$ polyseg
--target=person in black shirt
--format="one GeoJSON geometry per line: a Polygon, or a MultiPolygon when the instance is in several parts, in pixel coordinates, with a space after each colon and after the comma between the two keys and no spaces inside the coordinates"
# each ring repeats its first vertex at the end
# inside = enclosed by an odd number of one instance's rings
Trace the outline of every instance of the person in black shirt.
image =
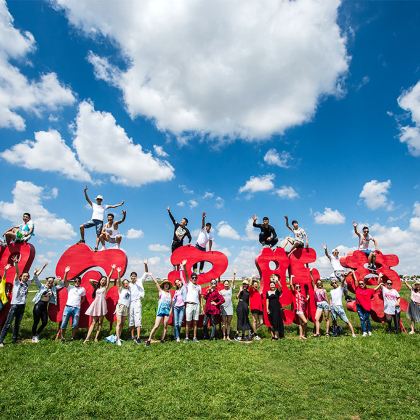
{"type": "Polygon", "coordinates": [[[259,235],[259,241],[263,246],[267,246],[272,247],[276,245],[278,241],[278,238],[275,230],[269,223],[269,218],[264,216],[263,220],[263,224],[256,224],[257,218],[256,214],[252,217],[253,221],[253,226],[260,229],[261,231],[259,235]]]}
{"type": "Polygon", "coordinates": [[[167,209],[170,218],[174,226],[174,231],[171,249],[172,249],[172,253],[179,247],[183,246],[183,241],[185,236],[188,237],[190,243],[192,238],[189,229],[186,227],[188,223],[188,219],[184,218],[178,223],[173,216],[171,212],[169,206],[167,209]]]}

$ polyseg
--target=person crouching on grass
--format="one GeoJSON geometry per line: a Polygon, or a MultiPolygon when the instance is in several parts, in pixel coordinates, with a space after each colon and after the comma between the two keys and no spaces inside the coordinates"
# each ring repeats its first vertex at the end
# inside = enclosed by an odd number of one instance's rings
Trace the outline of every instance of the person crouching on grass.
{"type": "Polygon", "coordinates": [[[163,333],[160,341],[163,343],[165,340],[169,318],[172,310],[172,299],[170,291],[172,285],[170,281],[166,279],[162,281],[160,285],[156,279],[152,277],[158,291],[159,296],[157,312],[155,323],[146,342],[146,346],[150,346],[152,338],[162,322],[163,324],[163,333]]]}
{"type": "Polygon", "coordinates": [[[116,308],[115,313],[117,317],[116,334],[116,343],[118,346],[122,346],[121,339],[121,335],[124,325],[125,321],[129,314],[129,310],[131,299],[131,293],[128,279],[121,280],[120,273],[121,275],[121,269],[119,266],[117,269],[118,277],[117,281],[119,293],[119,299],[116,308]]]}
{"type": "Polygon", "coordinates": [[[309,299],[309,295],[306,296],[302,293],[300,284],[294,284],[293,279],[294,275],[291,274],[289,284],[290,284],[290,288],[295,298],[295,312],[299,322],[299,338],[306,341],[306,330],[308,321],[305,315],[305,311],[307,303],[309,299]]]}
{"type": "Polygon", "coordinates": [[[224,299],[217,289],[217,280],[213,279],[208,290],[204,297],[206,301],[204,312],[205,313],[203,321],[203,338],[212,340],[215,339],[216,329],[216,316],[220,315],[220,305],[224,303],[224,299]],[[211,332],[209,338],[208,331],[208,324],[209,320],[211,324],[211,332]]]}
{"type": "Polygon", "coordinates": [[[91,336],[95,328],[97,329],[95,337],[95,342],[97,342],[102,328],[103,320],[107,312],[106,295],[110,287],[110,279],[114,271],[116,266],[112,264],[110,272],[107,276],[102,276],[99,282],[95,280],[90,280],[90,281],[94,288],[93,295],[94,300],[86,311],[85,314],[91,317],[91,321],[86,338],[83,343],[89,342],[91,336]]]}

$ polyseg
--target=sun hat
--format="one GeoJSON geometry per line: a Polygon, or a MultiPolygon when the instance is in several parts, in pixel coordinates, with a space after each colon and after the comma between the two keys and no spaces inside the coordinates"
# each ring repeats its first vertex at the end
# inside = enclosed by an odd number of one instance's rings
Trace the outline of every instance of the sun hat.
{"type": "Polygon", "coordinates": [[[242,285],[249,285],[249,281],[245,279],[242,281],[242,285]]]}
{"type": "Polygon", "coordinates": [[[102,195],[98,195],[97,194],[96,199],[100,199],[103,200],[103,196],[102,195]]]}
{"type": "Polygon", "coordinates": [[[167,279],[163,280],[160,284],[160,288],[162,289],[164,288],[164,284],[167,283],[171,286],[169,287],[172,288],[172,283],[168,280],[167,279]]]}

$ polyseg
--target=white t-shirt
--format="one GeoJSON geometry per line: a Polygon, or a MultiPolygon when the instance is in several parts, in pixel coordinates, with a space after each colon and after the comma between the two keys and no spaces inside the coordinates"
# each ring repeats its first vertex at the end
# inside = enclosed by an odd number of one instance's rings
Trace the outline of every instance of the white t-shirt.
{"type": "Polygon", "coordinates": [[[304,229],[300,227],[297,229],[293,229],[293,233],[294,233],[296,239],[301,242],[304,243],[307,241],[307,235],[304,229]]]}
{"type": "Polygon", "coordinates": [[[122,304],[128,307],[130,306],[131,297],[131,293],[130,288],[125,288],[123,286],[119,292],[119,297],[118,304],[122,304]]]}
{"type": "Polygon", "coordinates": [[[144,287],[143,286],[143,282],[146,277],[146,273],[144,273],[140,279],[139,279],[134,283],[130,283],[129,288],[130,288],[131,296],[131,301],[135,301],[141,299],[143,299],[145,295],[144,287]]]}
{"type": "Polygon", "coordinates": [[[191,281],[186,284],[187,295],[186,293],[186,298],[185,302],[188,303],[194,303],[199,304],[200,302],[199,295],[200,297],[201,291],[201,286],[197,285],[194,285],[191,281]]]}
{"type": "Polygon", "coordinates": [[[214,239],[212,231],[208,232],[207,232],[206,228],[203,228],[200,232],[197,239],[197,243],[200,247],[205,248],[206,248],[206,246],[209,241],[214,239]]]}
{"type": "Polygon", "coordinates": [[[362,233],[359,239],[359,250],[368,250],[369,248],[369,242],[372,241],[373,243],[373,237],[372,237],[368,234],[369,235],[365,238],[362,233]]]}
{"type": "Polygon", "coordinates": [[[109,208],[109,205],[99,205],[96,203],[92,202],[92,215],[91,219],[94,220],[98,220],[103,221],[104,217],[105,210],[109,208]]]}
{"type": "Polygon", "coordinates": [[[338,288],[332,289],[330,290],[331,300],[331,304],[334,306],[342,306],[343,288],[340,286],[336,287],[338,288]]]}
{"type": "Polygon", "coordinates": [[[386,287],[382,287],[382,291],[384,303],[384,313],[390,315],[395,315],[395,312],[397,300],[400,296],[398,292],[394,289],[387,289],[386,287]]]}
{"type": "Polygon", "coordinates": [[[333,255],[331,255],[331,264],[332,266],[334,271],[345,271],[346,269],[342,266],[340,262],[340,258],[333,255]]]}
{"type": "Polygon", "coordinates": [[[86,295],[86,291],[84,287],[78,286],[80,287],[72,286],[68,286],[67,291],[68,289],[68,296],[66,305],[69,306],[75,307],[79,307],[80,309],[81,303],[81,298],[86,295]]]}

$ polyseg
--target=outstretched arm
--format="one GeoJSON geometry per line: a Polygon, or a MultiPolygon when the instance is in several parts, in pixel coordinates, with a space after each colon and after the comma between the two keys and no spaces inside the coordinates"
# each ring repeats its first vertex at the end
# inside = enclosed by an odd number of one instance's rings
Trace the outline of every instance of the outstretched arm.
{"type": "Polygon", "coordinates": [[[169,206],[167,209],[168,213],[169,216],[174,226],[176,226],[176,221],[170,210],[169,206]]]}
{"type": "Polygon", "coordinates": [[[116,208],[121,206],[124,205],[124,201],[121,202],[113,205],[109,205],[106,207],[111,208],[116,208]]]}
{"type": "Polygon", "coordinates": [[[144,269],[145,273],[148,273],[149,272],[148,265],[148,260],[146,259],[143,261],[144,265],[144,269]]]}
{"type": "Polygon", "coordinates": [[[204,211],[202,214],[202,220],[201,229],[204,229],[205,225],[206,214],[204,211]]]}
{"type": "Polygon", "coordinates": [[[121,267],[117,267],[117,274],[118,272],[117,283],[118,289],[120,290],[122,286],[121,277],[121,267]]]}
{"type": "Polygon", "coordinates": [[[290,226],[289,223],[288,216],[284,216],[286,228],[288,228],[293,234],[293,230],[290,226]]]}
{"type": "Polygon", "coordinates": [[[261,225],[256,223],[257,221],[257,216],[255,215],[252,216],[253,223],[253,227],[255,227],[259,228],[261,225]]]}
{"type": "Polygon", "coordinates": [[[159,284],[157,280],[151,275],[153,274],[150,274],[151,277],[154,282],[157,289],[160,294],[161,289],[159,284]]]}
{"type": "Polygon", "coordinates": [[[49,263],[45,263],[42,267],[41,269],[37,269],[34,271],[34,275],[38,277],[44,270],[48,264],[49,263]]]}
{"type": "Polygon", "coordinates": [[[13,263],[15,268],[15,272],[14,283],[18,282],[19,280],[20,274],[18,265],[19,259],[16,255],[14,259],[13,258],[13,263]]]}
{"type": "Polygon", "coordinates": [[[361,235],[360,234],[358,231],[357,226],[359,225],[355,222],[353,222],[353,226],[355,234],[360,238],[361,235]]]}
{"type": "Polygon", "coordinates": [[[124,222],[126,218],[126,211],[124,210],[123,209],[122,214],[123,215],[121,219],[122,220],[120,220],[115,223],[117,226],[118,228],[118,225],[124,222]]]}
{"type": "Polygon", "coordinates": [[[181,263],[181,270],[183,273],[185,280],[181,278],[182,281],[188,283],[190,279],[189,280],[189,276],[186,267],[187,260],[183,260],[181,263]]]}
{"type": "Polygon", "coordinates": [[[113,273],[116,267],[116,266],[114,263],[111,267],[111,269],[107,277],[106,290],[108,290],[110,285],[110,280],[113,273]]]}
{"type": "Polygon", "coordinates": [[[66,266],[64,272],[64,276],[62,282],[63,280],[64,287],[68,287],[69,283],[68,279],[67,276],[68,278],[68,273],[70,270],[70,266],[66,266]]]}
{"type": "Polygon", "coordinates": [[[236,276],[236,272],[234,271],[233,275],[232,284],[232,290],[234,289],[235,285],[236,276]]]}
{"type": "Polygon", "coordinates": [[[382,281],[383,275],[384,274],[380,273],[378,279],[378,284],[374,289],[375,291],[382,287],[384,287],[383,280],[382,281]]]}
{"type": "Polygon", "coordinates": [[[84,191],[85,198],[89,205],[92,206],[92,202],[89,197],[87,192],[88,188],[89,187],[85,186],[84,191]]]}
{"type": "Polygon", "coordinates": [[[328,252],[327,245],[325,243],[323,246],[325,255],[331,262],[331,257],[328,252]]]}
{"type": "Polygon", "coordinates": [[[408,283],[406,278],[403,279],[405,280],[403,280],[406,286],[410,291],[412,290],[412,286],[408,283]]]}

